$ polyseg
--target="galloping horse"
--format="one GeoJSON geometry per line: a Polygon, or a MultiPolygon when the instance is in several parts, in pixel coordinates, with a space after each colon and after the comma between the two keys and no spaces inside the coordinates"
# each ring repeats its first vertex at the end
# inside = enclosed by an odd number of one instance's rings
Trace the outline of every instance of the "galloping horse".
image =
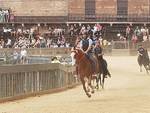
{"type": "Polygon", "coordinates": [[[91,93],[94,93],[94,90],[91,84],[92,76],[94,74],[98,74],[100,70],[99,67],[98,61],[96,57],[94,57],[95,62],[96,64],[95,66],[96,70],[95,68],[96,72],[94,73],[93,74],[92,65],[88,58],[87,58],[85,53],[81,49],[77,48],[74,47],[71,51],[71,55],[72,59],[76,60],[75,61],[75,65],[76,64],[79,76],[83,86],[83,88],[85,92],[88,97],[91,97],[91,95],[88,90],[90,88],[92,90],[91,93]],[[86,88],[86,82],[88,83],[86,88]],[[87,82],[86,80],[87,78],[87,82]]]}
{"type": "Polygon", "coordinates": [[[137,60],[140,67],[140,72],[142,72],[142,65],[143,65],[148,75],[150,73],[148,72],[150,69],[150,63],[149,59],[147,55],[143,54],[144,55],[139,55],[137,60]]]}
{"type": "Polygon", "coordinates": [[[107,75],[110,77],[112,76],[108,75],[109,71],[108,73],[107,66],[107,61],[105,59],[99,60],[98,58],[99,62],[99,68],[101,69],[99,74],[98,75],[96,79],[96,88],[99,89],[99,81],[100,83],[100,87],[101,85],[102,89],[104,89],[104,85],[105,79],[107,75]],[[102,64],[103,62],[103,66],[102,64]],[[102,62],[102,60],[103,60],[103,61],[102,62]],[[104,67],[104,65],[105,65],[105,66],[104,67]]]}

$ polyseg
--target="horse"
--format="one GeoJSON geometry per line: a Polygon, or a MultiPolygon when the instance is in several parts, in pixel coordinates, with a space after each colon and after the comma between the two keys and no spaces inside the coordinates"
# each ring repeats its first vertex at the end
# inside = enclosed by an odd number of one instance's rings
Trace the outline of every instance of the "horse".
{"type": "Polygon", "coordinates": [[[99,60],[98,58],[99,64],[99,68],[101,69],[99,74],[98,75],[96,79],[96,87],[98,91],[99,87],[99,83],[103,90],[104,88],[104,84],[106,76],[109,75],[109,77],[111,77],[109,72],[107,68],[107,63],[105,59],[99,60]],[[103,64],[102,65],[102,63],[103,63],[103,64]]]}
{"type": "Polygon", "coordinates": [[[142,72],[142,65],[143,65],[147,73],[148,74],[149,74],[150,66],[150,62],[148,56],[147,57],[144,53],[143,55],[139,55],[137,59],[138,63],[140,67],[140,72],[142,72]]]}
{"type": "Polygon", "coordinates": [[[94,93],[94,89],[92,85],[91,84],[92,77],[94,74],[98,74],[100,71],[100,70],[97,58],[96,57],[95,55],[94,59],[96,64],[95,66],[96,70],[95,68],[96,72],[94,73],[93,74],[92,66],[91,62],[89,60],[86,56],[86,55],[83,50],[74,47],[71,51],[71,57],[73,61],[74,59],[74,64],[72,65],[76,64],[79,77],[80,77],[81,82],[83,86],[83,88],[86,94],[89,98],[91,97],[90,90],[91,88],[91,93],[94,93]],[[87,86],[86,88],[86,84],[87,82],[87,86]]]}

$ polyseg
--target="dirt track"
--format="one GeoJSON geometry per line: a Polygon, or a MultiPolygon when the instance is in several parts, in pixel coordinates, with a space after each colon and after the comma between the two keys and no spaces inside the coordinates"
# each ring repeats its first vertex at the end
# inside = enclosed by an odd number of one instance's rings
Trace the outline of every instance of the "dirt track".
{"type": "Polygon", "coordinates": [[[82,88],[82,86],[79,86],[73,89],[68,90],[64,92],[53,94],[45,95],[38,97],[33,97],[22,100],[0,104],[0,113],[150,113],[150,75],[147,75],[144,69],[143,68],[143,72],[139,72],[139,68],[136,61],[136,57],[107,57],[107,62],[108,60],[110,70],[112,74],[112,78],[111,79],[107,78],[105,86],[105,90],[97,91],[95,93],[90,99],[86,96],[82,88]]]}

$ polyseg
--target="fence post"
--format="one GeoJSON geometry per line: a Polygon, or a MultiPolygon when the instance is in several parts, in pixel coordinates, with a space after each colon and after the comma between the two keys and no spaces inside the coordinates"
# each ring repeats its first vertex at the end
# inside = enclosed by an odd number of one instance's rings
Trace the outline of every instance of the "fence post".
{"type": "Polygon", "coordinates": [[[40,83],[39,76],[39,72],[37,72],[37,89],[35,90],[40,91],[40,83]]]}
{"type": "Polygon", "coordinates": [[[24,93],[28,92],[27,91],[27,72],[25,72],[25,80],[24,89],[24,93]]]}

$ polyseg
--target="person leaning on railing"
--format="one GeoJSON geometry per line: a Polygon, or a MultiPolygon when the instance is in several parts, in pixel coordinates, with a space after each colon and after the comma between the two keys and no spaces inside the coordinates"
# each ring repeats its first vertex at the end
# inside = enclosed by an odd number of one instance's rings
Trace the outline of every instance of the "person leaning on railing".
{"type": "Polygon", "coordinates": [[[51,63],[60,63],[60,62],[57,57],[53,57],[51,63]]]}

